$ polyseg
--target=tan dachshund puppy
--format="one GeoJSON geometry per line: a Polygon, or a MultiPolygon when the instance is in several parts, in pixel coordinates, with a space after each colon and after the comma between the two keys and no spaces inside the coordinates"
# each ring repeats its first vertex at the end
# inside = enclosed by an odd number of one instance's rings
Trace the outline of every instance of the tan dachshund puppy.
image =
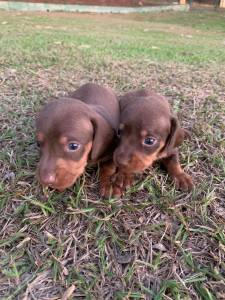
{"type": "Polygon", "coordinates": [[[40,159],[37,170],[39,180],[42,185],[51,187],[60,191],[72,186],[80,175],[82,175],[87,164],[104,161],[111,157],[115,146],[116,134],[119,122],[119,103],[113,91],[109,88],[90,83],[82,86],[68,97],[53,101],[46,105],[38,115],[36,124],[37,128],[37,141],[40,147],[40,159]]]}
{"type": "Polygon", "coordinates": [[[144,89],[125,94],[120,99],[120,123],[119,130],[120,142],[114,153],[113,161],[104,166],[103,172],[105,180],[105,184],[101,188],[101,195],[104,197],[109,197],[111,193],[115,196],[120,196],[128,186],[132,184],[134,174],[142,172],[156,161],[160,159],[174,180],[177,187],[182,190],[187,191],[192,189],[193,185],[191,177],[182,170],[178,158],[178,151],[177,147],[181,144],[187,132],[181,128],[176,117],[173,116],[167,99],[159,95],[148,89],[144,89]]]}

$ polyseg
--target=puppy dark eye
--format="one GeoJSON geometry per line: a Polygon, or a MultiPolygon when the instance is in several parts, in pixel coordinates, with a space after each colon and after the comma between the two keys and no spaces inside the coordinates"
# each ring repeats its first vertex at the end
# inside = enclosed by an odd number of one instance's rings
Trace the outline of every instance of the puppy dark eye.
{"type": "Polygon", "coordinates": [[[156,140],[155,138],[151,137],[146,137],[144,140],[144,144],[148,146],[151,146],[155,144],[156,140]]]}
{"type": "Polygon", "coordinates": [[[79,148],[79,144],[74,142],[70,143],[69,142],[68,146],[67,146],[69,151],[75,151],[79,148]]]}

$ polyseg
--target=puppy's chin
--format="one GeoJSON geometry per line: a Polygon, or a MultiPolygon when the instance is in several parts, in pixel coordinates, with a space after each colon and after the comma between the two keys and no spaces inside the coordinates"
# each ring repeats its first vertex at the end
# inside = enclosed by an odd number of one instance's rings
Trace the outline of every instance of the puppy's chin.
{"type": "Polygon", "coordinates": [[[50,186],[50,188],[51,188],[58,191],[59,192],[63,192],[67,189],[70,188],[75,184],[76,180],[75,179],[72,183],[64,184],[66,185],[50,186]]]}
{"type": "Polygon", "coordinates": [[[140,155],[142,154],[135,155],[130,166],[128,166],[128,170],[130,167],[131,172],[136,173],[141,173],[145,171],[147,169],[151,168],[155,161],[158,159],[157,154],[158,153],[155,153],[148,156],[149,155],[140,155]]]}
{"type": "Polygon", "coordinates": [[[146,169],[149,167],[141,166],[133,166],[131,165],[126,167],[124,166],[118,166],[118,168],[120,171],[121,172],[125,174],[136,174],[141,173],[146,169]]]}
{"type": "Polygon", "coordinates": [[[82,174],[82,173],[78,175],[77,175],[73,178],[72,178],[68,181],[67,182],[58,180],[58,183],[51,187],[54,189],[60,192],[64,192],[66,189],[70,188],[75,184],[77,180],[82,174]]]}
{"type": "Polygon", "coordinates": [[[131,174],[132,173],[141,173],[147,169],[147,168],[151,167],[153,162],[152,161],[148,161],[143,159],[139,159],[139,157],[135,156],[134,156],[131,162],[130,162],[126,165],[118,164],[118,163],[116,164],[119,170],[123,173],[131,174]]]}

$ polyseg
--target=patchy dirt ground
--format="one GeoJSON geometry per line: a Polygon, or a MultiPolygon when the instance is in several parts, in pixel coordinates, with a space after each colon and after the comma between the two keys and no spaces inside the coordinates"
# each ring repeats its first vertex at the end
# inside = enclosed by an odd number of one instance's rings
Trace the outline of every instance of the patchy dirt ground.
{"type": "Polygon", "coordinates": [[[225,191],[224,187],[225,179],[225,71],[220,65],[206,65],[180,64],[172,62],[155,62],[150,59],[116,60],[109,59],[102,63],[78,64],[75,69],[56,65],[46,68],[41,67],[20,68],[13,65],[0,69],[0,111],[1,137],[0,172],[0,299],[6,299],[144,299],[225,299],[225,191]],[[38,156],[34,133],[34,117],[39,108],[52,97],[63,95],[87,81],[92,81],[109,85],[119,93],[133,89],[148,86],[168,97],[183,126],[191,131],[191,140],[186,142],[181,148],[181,160],[187,172],[193,176],[196,186],[193,193],[187,194],[175,191],[174,186],[165,172],[157,165],[137,179],[137,184],[121,199],[104,201],[99,198],[98,189],[98,172],[94,169],[90,169],[73,188],[63,193],[50,191],[45,195],[34,177],[38,156]]]}

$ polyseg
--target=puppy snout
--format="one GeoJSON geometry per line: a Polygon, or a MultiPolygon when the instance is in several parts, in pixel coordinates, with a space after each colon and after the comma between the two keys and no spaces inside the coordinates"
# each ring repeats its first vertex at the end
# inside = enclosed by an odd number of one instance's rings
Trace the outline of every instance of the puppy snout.
{"type": "Polygon", "coordinates": [[[115,153],[114,156],[114,160],[115,164],[119,167],[119,166],[126,167],[130,162],[132,158],[130,154],[122,152],[117,152],[119,153],[115,153]]]}
{"type": "Polygon", "coordinates": [[[45,173],[41,175],[40,178],[41,183],[46,186],[50,186],[54,185],[55,181],[56,181],[56,177],[55,174],[51,173],[45,173]]]}

